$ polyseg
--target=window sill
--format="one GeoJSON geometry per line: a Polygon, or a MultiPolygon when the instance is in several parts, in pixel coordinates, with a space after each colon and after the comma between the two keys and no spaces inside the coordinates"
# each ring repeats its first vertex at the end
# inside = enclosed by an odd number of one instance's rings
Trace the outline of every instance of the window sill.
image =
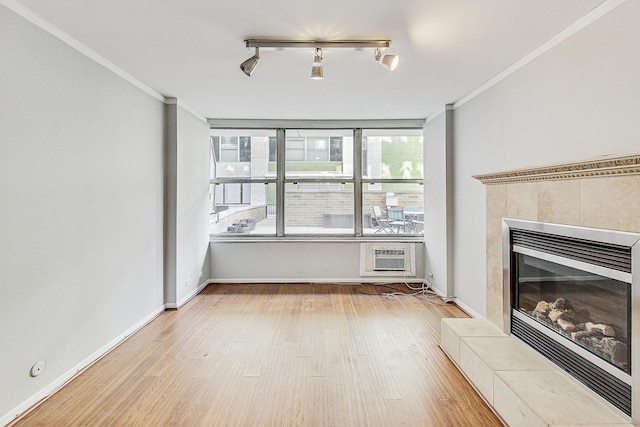
{"type": "Polygon", "coordinates": [[[301,235],[277,237],[275,236],[254,236],[240,237],[231,235],[219,236],[210,235],[210,242],[215,243],[249,243],[272,242],[281,242],[285,243],[302,242],[335,243],[360,242],[412,242],[419,243],[424,242],[424,235],[419,235],[413,236],[409,235],[391,236],[373,236],[369,235],[365,236],[324,235],[301,235]]]}

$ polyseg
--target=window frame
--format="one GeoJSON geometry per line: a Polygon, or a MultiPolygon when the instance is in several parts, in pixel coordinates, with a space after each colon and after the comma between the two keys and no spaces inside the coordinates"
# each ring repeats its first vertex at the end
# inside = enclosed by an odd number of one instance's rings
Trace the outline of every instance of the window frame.
{"type": "MultiPolygon", "coordinates": [[[[294,159],[288,158],[288,155],[284,155],[289,161],[305,163],[339,163],[343,161],[344,157],[343,151],[344,147],[343,138],[342,136],[332,136],[328,137],[317,137],[320,138],[326,138],[327,145],[326,152],[326,159],[317,160],[311,159],[309,155],[309,139],[315,137],[288,137],[290,142],[293,140],[300,140],[302,148],[297,150],[302,152],[302,158],[298,159],[294,159]],[[333,149],[336,145],[339,146],[338,152],[333,149]]],[[[277,142],[275,137],[269,137],[269,162],[276,163],[276,146],[277,142]]],[[[287,154],[292,153],[291,147],[287,146],[287,154]]]]}
{"type": "Polygon", "coordinates": [[[242,136],[216,136],[211,138],[214,161],[221,163],[247,163],[251,161],[251,144],[250,146],[251,136],[242,136]],[[232,153],[235,154],[234,160],[222,159],[224,157],[223,152],[227,155],[232,153]],[[232,148],[227,147],[223,147],[223,145],[232,146],[232,148]]]}
{"type": "MultiPolygon", "coordinates": [[[[407,234],[391,235],[377,235],[363,234],[363,189],[366,184],[389,183],[415,184],[424,185],[424,179],[390,178],[363,178],[362,168],[363,164],[363,129],[422,130],[425,119],[357,121],[300,121],[292,120],[284,121],[262,120],[217,120],[209,119],[210,130],[235,130],[250,129],[275,130],[276,134],[275,138],[276,154],[275,158],[276,168],[275,177],[256,178],[238,177],[211,178],[210,184],[236,183],[245,184],[262,183],[276,185],[276,228],[275,235],[250,235],[251,239],[267,240],[284,239],[294,240],[311,238],[315,239],[374,240],[395,240],[423,241],[424,236],[407,234]],[[285,234],[285,190],[287,184],[319,184],[317,183],[340,184],[352,184],[354,201],[354,229],[352,234],[285,234]],[[330,178],[304,177],[286,177],[286,133],[287,129],[349,130],[353,131],[353,174],[349,177],[330,178]]],[[[248,237],[232,235],[212,235],[211,238],[220,239],[239,238],[245,242],[248,237]]],[[[272,137],[270,136],[267,158],[267,163],[273,163],[271,153],[272,137]]],[[[329,159],[325,162],[331,162],[332,136],[328,140],[329,159]]],[[[307,138],[304,138],[305,160],[307,157],[307,138]]],[[[344,146],[341,142],[342,151],[339,162],[344,160],[344,146]]]]}

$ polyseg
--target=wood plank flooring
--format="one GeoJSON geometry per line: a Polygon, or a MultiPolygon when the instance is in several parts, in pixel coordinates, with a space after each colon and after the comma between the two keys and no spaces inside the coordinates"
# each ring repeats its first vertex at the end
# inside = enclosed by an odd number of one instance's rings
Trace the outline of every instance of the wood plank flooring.
{"type": "Polygon", "coordinates": [[[380,295],[389,289],[367,285],[289,284],[234,284],[230,285],[211,285],[181,309],[164,313],[16,423],[15,426],[371,426],[502,426],[500,422],[439,348],[440,317],[466,317],[456,306],[431,304],[422,296],[403,296],[390,300],[380,295]]]}

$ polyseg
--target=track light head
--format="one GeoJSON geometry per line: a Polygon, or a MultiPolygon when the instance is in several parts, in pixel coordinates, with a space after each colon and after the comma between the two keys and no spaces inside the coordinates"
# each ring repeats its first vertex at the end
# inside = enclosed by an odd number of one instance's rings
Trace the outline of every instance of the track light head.
{"type": "Polygon", "coordinates": [[[392,71],[397,67],[399,60],[399,55],[387,55],[383,54],[383,49],[376,48],[374,54],[375,60],[387,68],[392,71]]]}
{"type": "Polygon", "coordinates": [[[259,54],[259,49],[257,46],[255,49],[255,54],[250,58],[246,60],[240,65],[240,69],[248,76],[251,76],[252,73],[256,67],[260,59],[259,54]]]}
{"type": "Polygon", "coordinates": [[[322,54],[322,48],[316,48],[316,53],[315,55],[310,78],[315,80],[319,80],[323,79],[323,75],[322,54]]]}
{"type": "Polygon", "coordinates": [[[311,79],[318,80],[323,79],[322,49],[333,49],[346,48],[360,50],[367,48],[375,48],[374,55],[375,60],[388,69],[393,71],[397,67],[399,59],[399,55],[385,55],[384,50],[390,47],[391,40],[287,40],[263,39],[247,39],[245,42],[245,47],[250,48],[255,48],[255,54],[240,65],[240,69],[248,76],[251,76],[257,65],[260,59],[259,52],[259,48],[271,48],[281,50],[291,48],[315,48],[315,53],[314,60],[311,72],[311,79]]]}

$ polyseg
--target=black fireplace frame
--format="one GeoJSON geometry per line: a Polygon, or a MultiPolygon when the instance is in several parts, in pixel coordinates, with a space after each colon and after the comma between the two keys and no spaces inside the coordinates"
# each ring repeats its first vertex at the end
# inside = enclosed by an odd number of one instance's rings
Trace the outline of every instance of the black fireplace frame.
{"type": "Polygon", "coordinates": [[[640,286],[637,273],[633,275],[633,271],[640,272],[640,234],[558,224],[503,218],[503,262],[504,318],[505,332],[516,337],[543,355],[593,391],[609,404],[631,419],[640,417],[640,398],[633,398],[633,394],[640,394],[640,375],[633,376],[634,369],[640,372],[639,349],[640,327],[640,286]],[[629,334],[631,374],[624,372],[519,311],[513,309],[515,296],[515,258],[518,253],[529,255],[628,283],[631,288],[631,320],[629,334]]]}

